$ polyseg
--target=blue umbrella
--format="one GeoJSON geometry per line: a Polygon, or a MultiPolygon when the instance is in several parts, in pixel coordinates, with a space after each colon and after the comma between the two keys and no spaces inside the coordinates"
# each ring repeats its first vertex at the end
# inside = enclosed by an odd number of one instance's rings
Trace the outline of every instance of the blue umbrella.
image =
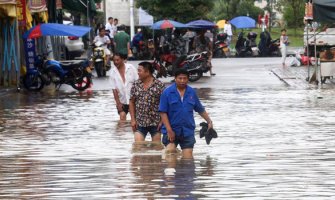
{"type": "Polygon", "coordinates": [[[210,21],[204,20],[194,20],[196,21],[192,21],[186,24],[187,25],[190,27],[195,28],[213,28],[217,26],[216,24],[210,21]]]}
{"type": "Polygon", "coordinates": [[[176,21],[170,20],[160,20],[162,21],[155,22],[151,27],[151,28],[156,30],[159,29],[176,28],[187,28],[188,26],[182,23],[176,21]]]}
{"type": "Polygon", "coordinates": [[[251,18],[246,16],[238,16],[240,17],[236,17],[231,20],[230,19],[230,23],[234,25],[237,28],[252,28],[256,27],[256,23],[254,19],[251,18]]]}
{"type": "Polygon", "coordinates": [[[39,24],[33,27],[24,33],[23,38],[37,38],[43,36],[72,36],[81,37],[90,31],[91,29],[90,27],[82,26],[73,26],[61,24],[53,23],[46,23],[42,24],[39,24]]]}

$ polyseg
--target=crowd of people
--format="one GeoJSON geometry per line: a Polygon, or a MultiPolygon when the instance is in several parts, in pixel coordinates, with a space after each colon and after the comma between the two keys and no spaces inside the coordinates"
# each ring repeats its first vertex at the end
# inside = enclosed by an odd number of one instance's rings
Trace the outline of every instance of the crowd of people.
{"type": "Polygon", "coordinates": [[[93,43],[95,43],[99,41],[103,44],[104,50],[107,57],[107,64],[110,64],[109,60],[113,52],[114,56],[116,53],[120,54],[124,57],[127,57],[130,51],[130,38],[129,34],[125,32],[125,25],[118,25],[119,22],[117,18],[109,17],[107,22],[106,25],[101,24],[101,23],[97,25],[96,31],[96,35],[93,41],[93,43]]]}
{"type": "MultiPolygon", "coordinates": [[[[131,126],[134,133],[134,142],[140,142],[144,141],[149,133],[153,142],[160,142],[166,146],[166,151],[172,153],[176,152],[178,144],[182,150],[182,154],[183,158],[193,158],[193,149],[195,142],[195,124],[193,111],[198,112],[206,121],[210,130],[213,126],[211,120],[193,88],[188,85],[189,75],[188,71],[181,68],[176,70],[174,74],[174,81],[171,85],[166,87],[165,84],[153,76],[154,70],[152,63],[146,61],[139,63],[137,69],[127,61],[131,46],[130,36],[126,33],[123,25],[118,26],[118,20],[110,17],[106,25],[99,24],[96,30],[97,35],[94,39],[94,42],[100,42],[104,44],[104,50],[107,56],[112,60],[115,67],[111,69],[110,80],[117,111],[121,121],[126,120],[129,112],[131,120],[131,126]]],[[[166,44],[171,44],[174,46],[173,50],[181,56],[191,49],[197,51],[211,50],[210,39],[205,36],[205,31],[199,32],[197,36],[193,31],[187,30],[183,36],[179,30],[174,30],[173,35],[169,35],[168,29],[165,33],[158,37],[157,50],[162,54],[166,49],[166,44]],[[187,40],[192,40],[191,45],[186,47],[187,40]]],[[[132,41],[135,46],[144,37],[139,30],[132,41]]]]}
{"type": "Polygon", "coordinates": [[[193,111],[198,112],[201,117],[205,119],[208,125],[208,129],[212,129],[213,125],[211,120],[193,88],[188,85],[189,73],[183,68],[177,69],[175,73],[174,83],[167,87],[159,80],[153,76],[154,69],[151,62],[143,62],[139,63],[137,71],[134,66],[124,61],[126,58],[121,54],[116,53],[113,57],[113,61],[115,66],[112,71],[110,76],[110,80],[116,105],[120,120],[126,120],[128,112],[130,114],[131,122],[131,126],[134,133],[134,142],[143,142],[148,134],[150,134],[153,142],[162,142],[166,147],[167,153],[175,153],[178,144],[182,150],[182,154],[183,158],[192,158],[194,145],[196,141],[195,136],[195,124],[193,111]]]}

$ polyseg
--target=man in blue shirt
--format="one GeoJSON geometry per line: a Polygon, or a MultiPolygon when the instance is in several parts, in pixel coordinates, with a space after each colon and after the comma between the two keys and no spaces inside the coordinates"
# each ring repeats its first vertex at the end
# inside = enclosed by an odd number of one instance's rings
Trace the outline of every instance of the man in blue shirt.
{"type": "Polygon", "coordinates": [[[184,69],[177,69],[175,72],[175,83],[165,89],[160,98],[159,110],[163,124],[162,130],[163,136],[162,142],[166,146],[167,152],[175,152],[178,144],[179,144],[182,150],[183,158],[193,158],[193,149],[195,142],[195,136],[194,132],[195,128],[195,124],[193,112],[194,111],[198,112],[202,118],[206,120],[208,124],[208,129],[213,128],[212,122],[205,109],[202,105],[197,95],[195,90],[191,87],[187,85],[189,78],[189,73],[184,69]]]}

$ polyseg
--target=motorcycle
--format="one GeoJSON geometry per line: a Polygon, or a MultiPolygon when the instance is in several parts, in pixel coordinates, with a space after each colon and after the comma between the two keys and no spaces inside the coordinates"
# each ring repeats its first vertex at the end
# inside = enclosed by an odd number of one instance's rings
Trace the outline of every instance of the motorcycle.
{"type": "Polygon", "coordinates": [[[141,41],[139,41],[137,45],[133,45],[132,50],[133,56],[134,54],[135,59],[146,59],[144,58],[148,57],[148,51],[145,43],[142,39],[141,41]]]}
{"type": "Polygon", "coordinates": [[[225,33],[219,33],[217,36],[217,40],[214,45],[214,52],[213,57],[216,58],[226,58],[227,56],[226,52],[227,54],[229,51],[229,50],[228,46],[225,41],[227,38],[227,34],[225,33]]]}
{"type": "Polygon", "coordinates": [[[273,40],[272,39],[269,32],[265,31],[260,34],[260,40],[258,46],[260,54],[260,56],[264,57],[271,56],[275,56],[279,57],[281,56],[280,47],[279,49],[280,42],[280,38],[273,40]]]}
{"type": "Polygon", "coordinates": [[[244,39],[243,32],[240,32],[238,35],[238,39],[237,39],[235,47],[236,51],[236,56],[239,57],[247,57],[252,55],[252,50],[246,43],[247,41],[245,37],[244,39]]]}
{"type": "Polygon", "coordinates": [[[256,43],[257,33],[251,32],[248,33],[247,38],[244,38],[243,33],[244,32],[240,32],[235,46],[236,50],[236,56],[241,57],[255,57],[259,55],[259,50],[256,43]]]}
{"type": "Polygon", "coordinates": [[[208,61],[208,55],[207,51],[203,51],[205,52],[191,54],[187,56],[185,60],[180,64],[181,66],[182,67],[187,69],[189,73],[189,80],[192,82],[194,82],[200,79],[203,75],[203,73],[207,73],[210,69],[210,67],[208,61]]]}
{"type": "Polygon", "coordinates": [[[104,49],[103,45],[105,45],[102,42],[98,41],[99,42],[95,42],[92,46],[93,46],[93,52],[91,58],[92,65],[93,65],[96,71],[98,77],[101,77],[106,76],[106,72],[111,69],[111,65],[107,65],[107,58],[104,49]]]}
{"type": "Polygon", "coordinates": [[[70,85],[75,89],[79,91],[83,91],[88,88],[89,88],[92,82],[91,75],[91,70],[89,64],[87,60],[70,60],[64,61],[48,60],[46,55],[38,55],[35,59],[35,63],[36,69],[28,70],[27,74],[21,79],[25,88],[32,91],[38,91],[42,89],[45,85],[55,84],[55,87],[59,89],[62,84],[66,84],[70,85]]]}
{"type": "Polygon", "coordinates": [[[251,49],[252,56],[255,57],[259,56],[259,50],[256,42],[257,34],[258,33],[253,32],[249,32],[247,36],[247,38],[246,45],[250,47],[251,49]]]}
{"type": "Polygon", "coordinates": [[[189,55],[180,56],[178,61],[174,59],[176,59],[175,55],[172,54],[166,55],[161,56],[161,58],[155,58],[153,62],[153,65],[157,73],[156,78],[171,76],[174,76],[174,69],[173,64],[178,68],[185,68],[189,73],[189,81],[194,82],[200,79],[204,73],[208,72],[210,68],[207,64],[207,52],[203,52],[201,53],[197,53],[189,55]]]}

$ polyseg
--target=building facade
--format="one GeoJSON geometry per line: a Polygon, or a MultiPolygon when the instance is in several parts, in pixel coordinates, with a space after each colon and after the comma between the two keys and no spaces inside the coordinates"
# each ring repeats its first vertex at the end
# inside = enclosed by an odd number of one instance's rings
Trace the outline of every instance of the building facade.
{"type": "MultiPolygon", "coordinates": [[[[117,19],[119,20],[119,24],[123,24],[127,26],[130,26],[130,1],[128,0],[105,0],[105,19],[107,23],[108,17],[118,18],[117,19]]],[[[138,9],[134,8],[134,21],[135,25],[138,25],[138,9]]]]}

